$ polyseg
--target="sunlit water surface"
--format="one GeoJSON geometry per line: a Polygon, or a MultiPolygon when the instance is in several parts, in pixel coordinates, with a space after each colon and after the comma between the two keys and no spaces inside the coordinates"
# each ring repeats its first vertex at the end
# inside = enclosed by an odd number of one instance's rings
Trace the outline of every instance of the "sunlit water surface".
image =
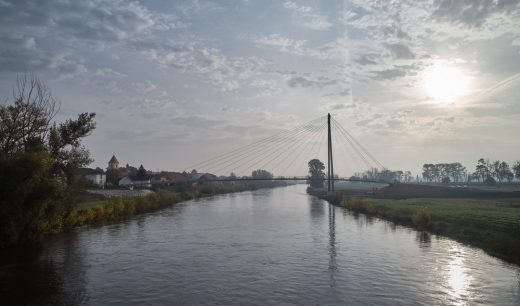
{"type": "Polygon", "coordinates": [[[376,219],[353,215],[347,211],[305,194],[305,185],[273,189],[218,196],[179,204],[171,208],[110,225],[78,228],[75,232],[48,238],[43,249],[36,252],[3,252],[0,270],[0,293],[4,302],[24,304],[151,305],[190,304],[204,305],[225,304],[426,304],[451,304],[455,305],[480,304],[520,305],[520,269],[489,256],[481,251],[444,238],[434,237],[376,219]]]}

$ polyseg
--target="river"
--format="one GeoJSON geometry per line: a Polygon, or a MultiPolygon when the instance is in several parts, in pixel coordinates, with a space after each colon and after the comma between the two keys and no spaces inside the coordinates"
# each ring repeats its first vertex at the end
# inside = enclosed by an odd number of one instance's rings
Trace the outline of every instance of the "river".
{"type": "Polygon", "coordinates": [[[38,250],[20,250],[1,253],[0,280],[0,303],[67,305],[161,305],[184,304],[206,305],[225,304],[308,304],[328,305],[349,304],[426,304],[470,305],[481,304],[520,305],[520,268],[490,256],[479,250],[442,237],[432,236],[374,218],[351,214],[346,210],[305,194],[305,185],[223,195],[178,204],[170,208],[109,225],[82,227],[71,233],[48,237],[38,250]]]}

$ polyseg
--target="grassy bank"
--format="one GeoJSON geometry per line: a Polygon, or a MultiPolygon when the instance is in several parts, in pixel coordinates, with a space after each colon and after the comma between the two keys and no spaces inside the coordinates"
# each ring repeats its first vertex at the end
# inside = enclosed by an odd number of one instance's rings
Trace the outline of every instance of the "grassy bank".
{"type": "Polygon", "coordinates": [[[223,194],[252,190],[260,188],[269,188],[287,185],[282,182],[263,182],[260,184],[222,184],[208,183],[197,186],[183,185],[170,186],[165,189],[158,190],[154,193],[145,196],[129,197],[125,198],[121,197],[113,197],[109,199],[103,199],[95,198],[82,201],[67,215],[63,222],[63,230],[70,229],[76,226],[99,223],[106,221],[113,221],[127,218],[137,214],[154,211],[181,202],[199,198],[223,194]]]}
{"type": "Polygon", "coordinates": [[[187,199],[182,198],[179,194],[173,192],[161,191],[146,196],[129,198],[114,197],[107,200],[94,201],[83,203],[73,210],[65,219],[65,229],[69,229],[79,225],[99,223],[106,221],[113,221],[123,219],[138,214],[152,211],[172,205],[187,199]]]}
{"type": "Polygon", "coordinates": [[[329,193],[318,190],[309,190],[309,192],[332,203],[346,208],[357,213],[362,213],[377,217],[420,230],[426,230],[432,233],[439,234],[482,249],[492,255],[520,265],[520,198],[502,199],[467,199],[433,198],[423,199],[419,198],[409,199],[380,199],[368,197],[350,197],[341,192],[329,193]]]}

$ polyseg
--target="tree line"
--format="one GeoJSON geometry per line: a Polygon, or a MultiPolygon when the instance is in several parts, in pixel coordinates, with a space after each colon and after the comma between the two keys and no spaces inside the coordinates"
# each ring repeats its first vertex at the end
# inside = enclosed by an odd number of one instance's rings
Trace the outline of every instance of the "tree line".
{"type": "Polygon", "coordinates": [[[95,128],[94,113],[81,113],[74,119],[69,119],[63,122],[57,122],[53,119],[58,113],[60,106],[58,100],[54,98],[49,89],[36,76],[26,75],[18,79],[13,91],[13,101],[0,106],[0,183],[0,244],[0,248],[10,245],[14,245],[38,240],[43,234],[61,231],[67,216],[73,210],[74,200],[74,174],[78,168],[87,165],[91,162],[89,152],[81,143],[82,139],[90,134],[95,128]]]}
{"type": "Polygon", "coordinates": [[[501,183],[506,181],[508,182],[512,182],[514,178],[520,179],[520,161],[515,162],[511,168],[507,162],[498,160],[494,161],[490,161],[489,158],[480,158],[477,162],[476,166],[475,171],[468,176],[468,181],[475,181],[493,184],[497,182],[501,183]]]}
{"type": "Polygon", "coordinates": [[[411,182],[413,178],[411,171],[395,170],[372,168],[363,172],[358,172],[353,175],[350,179],[355,180],[364,180],[386,182],[411,182]]]}
{"type": "Polygon", "coordinates": [[[428,182],[450,183],[451,182],[476,182],[490,184],[508,182],[512,182],[515,177],[520,180],[520,161],[515,162],[511,168],[507,162],[498,160],[492,161],[488,158],[480,158],[477,162],[474,172],[470,172],[459,162],[450,163],[428,164],[423,164],[422,178],[428,182]]]}
{"type": "Polygon", "coordinates": [[[461,182],[466,180],[467,172],[466,168],[462,164],[458,162],[452,163],[425,164],[423,166],[422,178],[429,182],[441,182],[445,183],[454,182],[461,182]]]}

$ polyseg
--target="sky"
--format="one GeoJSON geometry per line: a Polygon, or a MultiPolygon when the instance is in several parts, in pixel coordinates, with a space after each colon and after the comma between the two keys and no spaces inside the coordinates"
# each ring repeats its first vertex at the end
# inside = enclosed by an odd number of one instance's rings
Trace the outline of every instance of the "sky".
{"type": "MultiPolygon", "coordinates": [[[[419,173],[423,163],[460,162],[473,171],[478,158],[485,157],[513,162],[520,159],[520,41],[520,4],[516,0],[344,1],[280,1],[268,0],[204,1],[47,0],[43,1],[0,0],[0,99],[10,102],[16,77],[26,73],[35,73],[61,102],[61,111],[56,120],[64,120],[82,112],[96,112],[97,129],[84,141],[95,160],[92,166],[104,167],[114,153],[122,164],[143,165],[148,169],[181,171],[198,162],[280,132],[329,113],[386,167],[419,173]]],[[[364,164],[351,160],[342,174],[362,170],[364,164]]]]}

